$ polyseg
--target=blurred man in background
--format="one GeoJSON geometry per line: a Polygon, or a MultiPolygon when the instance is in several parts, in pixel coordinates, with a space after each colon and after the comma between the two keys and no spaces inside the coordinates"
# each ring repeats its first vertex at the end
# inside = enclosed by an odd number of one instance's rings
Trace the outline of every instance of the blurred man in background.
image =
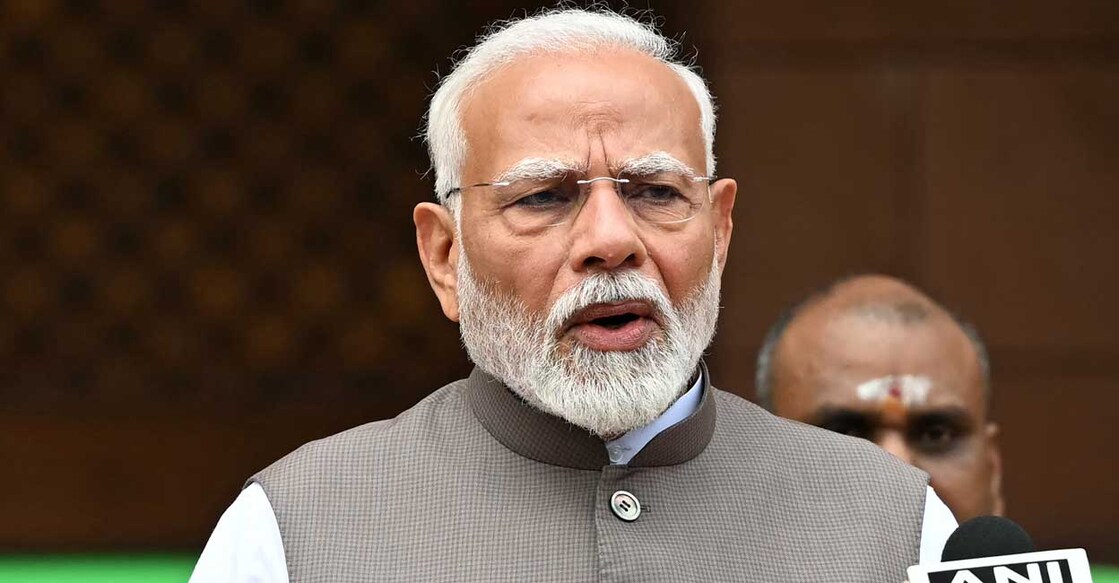
{"type": "Polygon", "coordinates": [[[998,427],[990,418],[991,390],[986,349],[975,329],[905,282],[885,276],[871,275],[842,279],[790,309],[770,330],[759,354],[757,366],[757,395],[761,404],[778,415],[874,442],[895,456],[930,473],[931,484],[961,522],[978,515],[1003,513],[998,427]]]}

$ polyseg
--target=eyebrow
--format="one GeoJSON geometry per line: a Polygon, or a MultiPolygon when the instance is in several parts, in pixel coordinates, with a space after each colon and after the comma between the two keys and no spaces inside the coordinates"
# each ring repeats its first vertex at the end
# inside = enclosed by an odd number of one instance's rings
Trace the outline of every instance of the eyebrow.
{"type": "Polygon", "coordinates": [[[573,161],[558,159],[550,159],[530,157],[521,160],[505,170],[494,179],[493,183],[514,182],[525,180],[542,180],[556,178],[572,172],[578,172],[582,170],[582,165],[573,161]]]}
{"type": "MultiPolygon", "coordinates": [[[[962,427],[970,427],[973,423],[967,410],[961,407],[950,406],[948,407],[910,411],[907,415],[907,419],[912,423],[947,423],[962,427]]],[[[822,408],[813,415],[808,423],[819,426],[826,423],[838,421],[868,423],[877,422],[879,414],[873,411],[828,406],[822,408]]]]}
{"type": "Polygon", "coordinates": [[[647,176],[662,173],[676,173],[696,177],[695,171],[679,159],[664,151],[657,151],[646,155],[624,161],[618,166],[618,174],[642,175],[647,176]]]}
{"type": "Polygon", "coordinates": [[[929,424],[949,424],[961,429],[969,429],[974,423],[973,419],[967,410],[957,407],[944,408],[927,411],[918,411],[910,416],[914,424],[924,423],[929,424]]]}
{"type": "Polygon", "coordinates": [[[848,422],[858,422],[863,424],[867,424],[877,416],[875,414],[853,409],[842,408],[838,407],[824,407],[817,411],[807,420],[809,424],[817,426],[823,426],[827,424],[839,421],[848,422]]]}
{"type": "MultiPolygon", "coordinates": [[[[586,173],[586,164],[570,160],[527,157],[517,162],[498,175],[493,181],[495,183],[553,179],[569,173],[586,173]]],[[[642,175],[646,176],[661,173],[677,173],[696,177],[695,170],[674,156],[664,151],[657,151],[646,155],[626,160],[617,165],[616,174],[642,175]]]]}

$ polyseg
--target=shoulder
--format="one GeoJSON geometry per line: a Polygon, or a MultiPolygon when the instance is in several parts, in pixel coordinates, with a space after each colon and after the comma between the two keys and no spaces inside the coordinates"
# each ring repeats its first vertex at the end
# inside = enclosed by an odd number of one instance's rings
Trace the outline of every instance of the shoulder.
{"type": "Polygon", "coordinates": [[[769,499],[770,511],[798,517],[810,516],[824,528],[847,528],[869,547],[896,546],[910,565],[918,559],[928,483],[927,474],[897,459],[870,442],[778,417],[740,397],[720,391],[713,395],[717,398],[716,434],[712,441],[722,460],[734,460],[742,466],[746,485],[754,490],[780,492],[780,496],[769,499]]]}
{"type": "Polygon", "coordinates": [[[473,422],[464,397],[465,381],[459,380],[439,389],[396,417],[364,424],[321,439],[309,442],[283,457],[252,477],[248,483],[261,482],[270,493],[281,482],[312,479],[324,475],[321,470],[327,468],[355,468],[389,462],[392,457],[408,452],[413,455],[412,446],[417,444],[436,445],[446,440],[436,438],[450,434],[461,433],[465,425],[473,422]]]}
{"type": "Polygon", "coordinates": [[[781,469],[782,472],[804,472],[823,473],[857,482],[877,482],[909,485],[912,491],[923,496],[928,480],[927,474],[895,458],[868,441],[839,434],[806,424],[779,417],[736,395],[717,389],[713,396],[717,399],[717,432],[742,454],[750,456],[755,463],[781,469]]]}
{"type": "Polygon", "coordinates": [[[210,581],[251,581],[285,583],[289,581],[282,538],[273,509],[263,489],[256,483],[243,490],[232,505],[223,513],[197,562],[190,579],[190,583],[210,581]]]}

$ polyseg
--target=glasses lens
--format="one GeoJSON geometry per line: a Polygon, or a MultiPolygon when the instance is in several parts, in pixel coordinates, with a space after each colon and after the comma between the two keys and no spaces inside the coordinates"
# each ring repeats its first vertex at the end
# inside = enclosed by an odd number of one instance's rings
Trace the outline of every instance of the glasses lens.
{"type": "Polygon", "coordinates": [[[505,186],[496,187],[495,191],[499,198],[505,218],[517,228],[529,230],[557,225],[566,221],[578,206],[579,200],[579,190],[572,180],[568,180],[565,176],[554,179],[542,180],[522,180],[513,182],[505,186]]]}
{"type": "Polygon", "coordinates": [[[634,216],[644,221],[655,224],[665,224],[685,221],[695,216],[701,207],[706,196],[706,182],[696,181],[690,176],[679,174],[663,173],[645,176],[627,176],[629,182],[621,185],[621,193],[634,216]]]}
{"type": "MultiPolygon", "coordinates": [[[[579,184],[576,176],[570,174],[552,179],[534,180],[520,180],[505,184],[495,185],[494,190],[503,215],[515,229],[527,231],[559,225],[567,222],[578,213],[595,182],[579,184]]],[[[707,197],[707,182],[697,181],[690,175],[671,173],[660,173],[647,175],[624,175],[613,185],[635,218],[642,222],[653,224],[670,224],[689,220],[698,213],[707,197]]]]}

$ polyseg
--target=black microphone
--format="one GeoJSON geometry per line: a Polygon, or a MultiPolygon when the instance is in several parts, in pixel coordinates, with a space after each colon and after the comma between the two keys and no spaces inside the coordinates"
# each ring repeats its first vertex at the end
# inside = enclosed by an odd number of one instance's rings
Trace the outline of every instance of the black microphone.
{"type": "Polygon", "coordinates": [[[1068,549],[1036,552],[1031,538],[1019,525],[1005,518],[990,516],[981,516],[967,521],[958,527],[945,543],[941,563],[911,566],[907,571],[910,583],[1092,583],[1086,552],[1082,549],[1068,549]]]}
{"type": "Polygon", "coordinates": [[[941,562],[946,562],[1002,555],[1009,555],[1033,552],[1035,548],[1033,541],[1023,528],[1011,520],[996,516],[980,516],[962,523],[947,539],[941,557],[941,562]]]}

